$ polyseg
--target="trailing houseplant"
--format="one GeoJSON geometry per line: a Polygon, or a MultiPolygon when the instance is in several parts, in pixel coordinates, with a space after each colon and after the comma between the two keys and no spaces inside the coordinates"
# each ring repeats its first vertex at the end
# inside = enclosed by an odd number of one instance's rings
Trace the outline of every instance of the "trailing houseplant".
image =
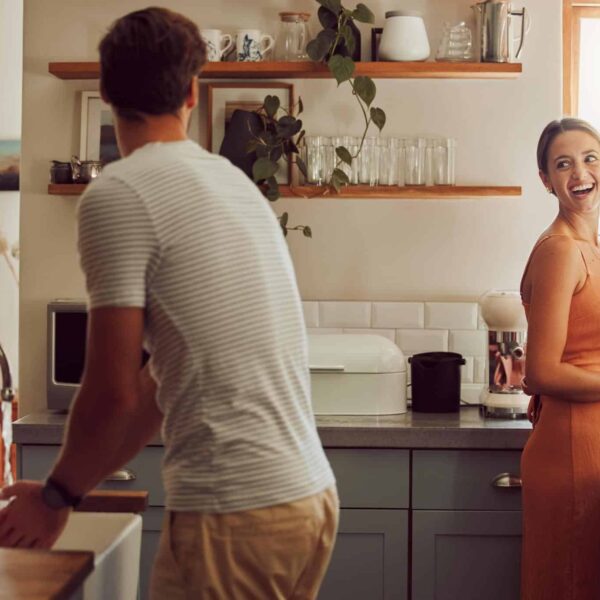
{"type": "MultiPolygon", "coordinates": [[[[376,95],[376,85],[369,76],[355,76],[355,62],[351,57],[354,53],[357,43],[355,22],[374,23],[374,15],[366,5],[359,3],[354,10],[346,9],[339,0],[316,0],[320,5],[318,12],[319,21],[323,29],[307,44],[307,54],[314,62],[324,62],[339,85],[347,82],[360,107],[364,122],[364,129],[354,155],[344,146],[335,147],[336,161],[329,183],[330,187],[338,191],[350,182],[348,175],[341,167],[346,164],[349,168],[359,154],[371,124],[382,130],[386,121],[386,114],[381,108],[373,106],[376,95]]],[[[256,152],[256,157],[252,170],[253,179],[261,188],[268,199],[275,202],[280,196],[276,175],[281,160],[293,161],[306,178],[306,167],[299,155],[298,146],[305,133],[302,127],[302,122],[283,108],[278,97],[269,95],[257,112],[262,119],[263,129],[259,134],[254,134],[247,148],[248,152],[256,152]],[[278,111],[283,111],[284,115],[278,118],[278,111]]],[[[289,230],[301,230],[306,237],[313,236],[308,226],[287,227],[288,214],[284,213],[279,219],[285,236],[289,230]]],[[[298,104],[298,115],[303,111],[302,100],[298,104]]]]}

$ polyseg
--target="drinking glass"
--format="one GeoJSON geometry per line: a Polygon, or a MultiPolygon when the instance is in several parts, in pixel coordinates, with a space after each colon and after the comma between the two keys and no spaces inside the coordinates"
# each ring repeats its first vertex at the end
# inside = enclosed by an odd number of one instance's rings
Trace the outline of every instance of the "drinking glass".
{"type": "Polygon", "coordinates": [[[437,141],[434,151],[434,183],[437,185],[455,185],[455,166],[456,144],[456,140],[452,138],[444,138],[437,141]]]}
{"type": "Polygon", "coordinates": [[[320,185],[326,184],[330,177],[332,169],[331,146],[331,139],[325,136],[305,136],[303,157],[307,171],[306,183],[320,185]]]}
{"type": "Polygon", "coordinates": [[[421,137],[409,139],[406,147],[405,180],[405,185],[425,185],[425,159],[426,139],[421,137]]]}
{"type": "Polygon", "coordinates": [[[378,138],[374,136],[369,136],[364,139],[362,148],[358,158],[358,179],[361,184],[367,184],[371,186],[377,185],[379,180],[379,153],[378,138]]]}
{"type": "Polygon", "coordinates": [[[397,138],[380,138],[379,147],[380,156],[379,157],[379,183],[382,185],[394,185],[398,183],[399,152],[400,146],[400,140],[397,138]]]}

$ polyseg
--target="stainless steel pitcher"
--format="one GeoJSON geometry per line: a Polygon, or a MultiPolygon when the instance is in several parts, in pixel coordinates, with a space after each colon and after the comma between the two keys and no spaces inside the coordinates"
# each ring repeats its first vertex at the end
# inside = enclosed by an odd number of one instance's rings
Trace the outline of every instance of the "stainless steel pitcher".
{"type": "Polygon", "coordinates": [[[514,58],[519,58],[526,33],[526,19],[528,15],[524,6],[521,11],[514,10],[508,0],[487,0],[474,4],[472,7],[476,15],[476,34],[479,51],[479,57],[482,62],[496,62],[500,63],[511,62],[511,46],[512,42],[511,19],[516,16],[521,17],[521,29],[518,49],[515,54],[514,58]]]}

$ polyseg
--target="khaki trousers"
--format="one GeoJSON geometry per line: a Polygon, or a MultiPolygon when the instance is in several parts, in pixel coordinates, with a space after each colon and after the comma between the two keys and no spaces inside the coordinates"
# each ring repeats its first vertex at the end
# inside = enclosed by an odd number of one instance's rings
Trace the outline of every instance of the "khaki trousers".
{"type": "Polygon", "coordinates": [[[315,598],[327,569],[336,537],[339,514],[339,503],[336,490],[333,486],[324,492],[290,503],[235,513],[218,514],[195,512],[168,512],[165,518],[158,552],[153,569],[150,600],[311,600],[315,598]]]}

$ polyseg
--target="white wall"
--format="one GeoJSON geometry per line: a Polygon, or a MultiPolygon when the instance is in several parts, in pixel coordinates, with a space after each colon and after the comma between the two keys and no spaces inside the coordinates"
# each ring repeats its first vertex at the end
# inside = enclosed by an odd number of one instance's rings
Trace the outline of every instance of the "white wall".
{"type": "MultiPolygon", "coordinates": [[[[278,212],[287,209],[295,222],[312,225],[313,241],[298,236],[288,238],[303,299],[436,300],[472,300],[489,287],[516,288],[524,263],[535,237],[550,220],[555,206],[536,179],[535,150],[538,136],[546,122],[561,115],[561,0],[528,0],[527,5],[533,16],[533,25],[525,47],[523,76],[513,81],[379,80],[377,104],[387,110],[387,134],[437,133],[458,138],[457,178],[460,183],[523,185],[523,198],[447,201],[284,199],[274,205],[278,212]]],[[[53,297],[82,297],[84,288],[75,250],[75,199],[46,195],[48,160],[67,158],[78,149],[80,90],[97,88],[96,81],[66,82],[47,75],[49,60],[95,60],[97,41],[111,20],[130,10],[147,6],[146,0],[25,0],[25,32],[23,120],[21,351],[22,402],[25,412],[45,407],[45,304],[53,297]]],[[[276,33],[279,10],[306,10],[316,15],[317,3],[311,0],[273,0],[214,2],[207,0],[173,0],[168,6],[185,13],[202,26],[232,31],[244,25],[276,33]]],[[[295,90],[305,101],[304,123],[308,131],[335,134],[360,132],[360,116],[347,89],[339,89],[330,81],[294,80],[295,90]]],[[[471,0],[407,0],[402,7],[423,10],[434,51],[438,43],[443,21],[469,18],[471,0]]],[[[382,25],[384,12],[398,6],[392,0],[367,1],[382,25]]],[[[192,123],[192,136],[205,140],[205,117],[203,113],[192,123]]],[[[363,50],[368,48],[369,36],[367,28],[363,29],[363,50]]]]}
{"type": "MultiPolygon", "coordinates": [[[[0,140],[8,140],[19,139],[21,135],[21,95],[22,73],[22,34],[23,12],[22,0],[0,0],[0,140]]],[[[7,354],[13,375],[13,385],[18,385],[18,288],[4,259],[0,255],[0,342],[7,354]]],[[[17,243],[19,235],[19,192],[0,192],[0,238],[5,237],[10,248],[17,243]]],[[[10,260],[14,269],[18,271],[18,261],[10,256],[10,260]]]]}

